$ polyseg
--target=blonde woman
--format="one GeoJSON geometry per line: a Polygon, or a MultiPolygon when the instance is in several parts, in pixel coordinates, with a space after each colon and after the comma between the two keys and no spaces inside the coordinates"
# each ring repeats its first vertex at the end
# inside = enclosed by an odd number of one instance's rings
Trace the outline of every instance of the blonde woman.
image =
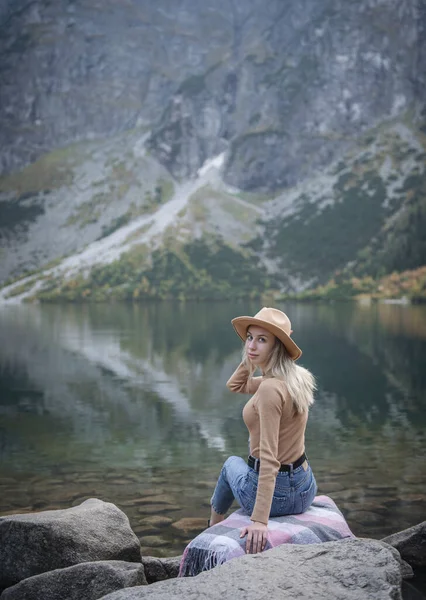
{"type": "Polygon", "coordinates": [[[247,462],[240,457],[230,456],[224,464],[211,500],[211,526],[221,522],[235,499],[250,516],[252,524],[241,531],[241,537],[247,536],[246,551],[253,553],[263,550],[266,544],[268,531],[267,526],[269,517],[303,513],[309,508],[317,492],[317,485],[305,452],[305,433],[309,408],[313,402],[314,378],[308,370],[294,363],[303,353],[291,338],[291,323],[286,314],[277,309],[264,307],[253,317],[243,316],[232,319],[232,323],[237,333],[244,341],[243,360],[227,383],[229,390],[238,393],[253,394],[243,409],[243,419],[248,429],[250,454],[247,462]],[[261,370],[263,376],[253,377],[256,368],[261,370]]]}

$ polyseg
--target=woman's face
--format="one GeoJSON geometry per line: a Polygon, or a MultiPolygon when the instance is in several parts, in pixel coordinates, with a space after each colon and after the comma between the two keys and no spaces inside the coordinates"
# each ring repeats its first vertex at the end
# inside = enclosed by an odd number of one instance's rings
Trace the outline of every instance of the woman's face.
{"type": "Polygon", "coordinates": [[[275,343],[275,336],[264,328],[252,325],[247,329],[247,336],[245,344],[246,353],[251,363],[255,366],[261,368],[265,367],[275,343]]]}

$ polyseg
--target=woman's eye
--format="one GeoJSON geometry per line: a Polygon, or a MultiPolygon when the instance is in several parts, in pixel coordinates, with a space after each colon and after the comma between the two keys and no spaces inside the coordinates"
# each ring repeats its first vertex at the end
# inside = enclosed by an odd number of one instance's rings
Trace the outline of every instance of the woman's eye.
{"type": "Polygon", "coordinates": [[[263,337],[259,338],[259,341],[264,342],[266,341],[265,338],[261,338],[263,337]]]}

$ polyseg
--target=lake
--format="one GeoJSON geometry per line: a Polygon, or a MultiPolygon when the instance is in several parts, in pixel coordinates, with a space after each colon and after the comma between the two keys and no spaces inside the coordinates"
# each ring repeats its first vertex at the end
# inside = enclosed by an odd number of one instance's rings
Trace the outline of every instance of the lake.
{"type": "MultiPolygon", "coordinates": [[[[124,511],[142,542],[144,554],[167,556],[180,554],[188,540],[202,530],[209,515],[209,499],[224,459],[231,454],[247,455],[247,433],[240,414],[248,396],[232,394],[224,385],[240,360],[241,345],[230,323],[231,317],[258,312],[259,304],[215,303],[156,303],[141,305],[2,305],[0,312],[0,514],[71,507],[92,496],[114,503],[124,511]]],[[[323,305],[287,304],[276,306],[288,312],[294,329],[293,337],[304,352],[300,362],[317,377],[318,389],[308,424],[306,446],[321,492],[336,500],[355,535],[379,538],[426,519],[426,307],[383,304],[367,306],[352,304],[323,305]]]]}

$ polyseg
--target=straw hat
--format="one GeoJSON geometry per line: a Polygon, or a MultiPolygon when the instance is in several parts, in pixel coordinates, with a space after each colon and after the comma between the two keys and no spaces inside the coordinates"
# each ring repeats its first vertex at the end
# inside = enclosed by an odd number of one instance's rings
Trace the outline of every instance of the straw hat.
{"type": "Polygon", "coordinates": [[[291,322],[285,313],[277,309],[273,308],[263,307],[254,317],[246,316],[235,317],[231,322],[235,330],[239,336],[244,342],[246,341],[247,329],[250,325],[257,325],[265,328],[279,339],[284,345],[291,358],[296,361],[302,354],[301,350],[290,337],[291,333],[291,322]]]}

